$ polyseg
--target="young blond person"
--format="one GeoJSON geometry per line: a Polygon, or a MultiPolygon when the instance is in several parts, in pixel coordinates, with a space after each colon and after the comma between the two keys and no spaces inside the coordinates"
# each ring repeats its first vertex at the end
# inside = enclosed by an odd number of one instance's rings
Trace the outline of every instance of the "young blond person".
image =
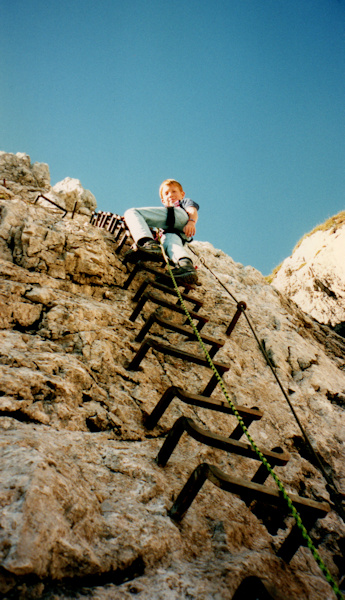
{"type": "Polygon", "coordinates": [[[161,238],[162,244],[167,255],[175,265],[173,272],[178,283],[196,283],[198,279],[192,260],[185,249],[184,244],[192,239],[196,232],[196,223],[198,219],[198,213],[199,205],[190,198],[186,198],[182,185],[174,179],[167,179],[160,185],[159,192],[163,207],[154,207],[132,208],[127,210],[124,215],[127,226],[144,260],[156,260],[161,258],[161,246],[153,237],[151,228],[156,228],[164,230],[161,238]]]}

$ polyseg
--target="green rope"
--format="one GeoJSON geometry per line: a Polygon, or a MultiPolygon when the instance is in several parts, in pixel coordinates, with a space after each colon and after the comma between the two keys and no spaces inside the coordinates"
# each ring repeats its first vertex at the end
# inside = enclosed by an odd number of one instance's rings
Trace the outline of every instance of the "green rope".
{"type": "Polygon", "coordinates": [[[339,600],[345,600],[341,591],[333,579],[327,567],[318,553],[303,523],[300,515],[294,506],[283,484],[255,443],[230,397],[222,378],[218,372],[192,319],[181,295],[162,244],[161,243],[162,252],[165,259],[169,274],[173,282],[174,287],[187,318],[200,344],[208,362],[212,370],[218,381],[222,391],[252,447],[273,478],[277,485],[290,510],[293,517],[294,517],[303,537],[315,560],[339,600]]]}
{"type": "MultiPolygon", "coordinates": [[[[327,473],[319,456],[316,452],[312,445],[308,435],[303,426],[288,396],[281,383],[276,371],[268,354],[262,343],[260,342],[253,326],[245,310],[242,308],[242,313],[245,318],[248,325],[264,358],[272,373],[291,411],[300,429],[305,442],[314,458],[316,464],[326,481],[327,482],[332,500],[340,517],[345,523],[345,513],[340,500],[340,494],[333,480],[327,473]]],[[[193,248],[189,248],[198,259],[199,259],[201,263],[211,274],[236,304],[239,305],[238,301],[228,288],[223,283],[207,264],[204,257],[198,255],[193,248]]]]}

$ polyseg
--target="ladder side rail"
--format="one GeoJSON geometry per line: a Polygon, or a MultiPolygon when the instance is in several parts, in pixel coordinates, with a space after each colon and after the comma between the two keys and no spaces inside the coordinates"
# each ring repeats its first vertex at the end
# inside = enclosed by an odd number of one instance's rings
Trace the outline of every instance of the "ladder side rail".
{"type": "MultiPolygon", "coordinates": [[[[278,550],[276,554],[286,562],[289,563],[296,552],[301,545],[304,546],[306,545],[306,541],[302,536],[300,528],[294,523],[291,530],[287,536],[278,550]]],[[[300,509],[301,514],[304,525],[309,532],[312,529],[320,515],[313,511],[300,509]]]]}
{"type": "Polygon", "coordinates": [[[130,236],[130,233],[126,230],[125,230],[121,239],[115,251],[116,254],[119,254],[124,246],[127,240],[129,240],[130,236]]]}

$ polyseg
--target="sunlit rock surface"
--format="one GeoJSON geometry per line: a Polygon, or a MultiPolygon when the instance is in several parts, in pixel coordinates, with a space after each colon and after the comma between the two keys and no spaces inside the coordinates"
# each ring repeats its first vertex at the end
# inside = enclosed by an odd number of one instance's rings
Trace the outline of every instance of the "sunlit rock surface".
{"type": "Polygon", "coordinates": [[[272,282],[274,286],[292,299],[307,313],[320,322],[334,326],[345,322],[345,211],[326,221],[324,225],[317,228],[308,235],[304,237],[291,256],[285,259],[272,282]]]}
{"type": "Polygon", "coordinates": [[[89,190],[85,190],[78,179],[67,177],[62,181],[54,185],[53,190],[63,202],[65,208],[69,211],[73,211],[75,205],[81,213],[88,214],[96,209],[96,200],[93,194],[89,190]]]}
{"type": "MultiPolygon", "coordinates": [[[[301,547],[288,565],[275,554],[292,526],[291,520],[272,533],[265,527],[265,515],[256,515],[241,499],[206,482],[179,526],[166,514],[194,468],[203,461],[214,465],[231,475],[251,479],[260,463],[205,446],[184,434],[165,469],[154,461],[169,429],[182,413],[213,432],[228,436],[236,425],[236,418],[188,406],[175,399],[155,429],[149,432],[142,424],[168,386],[179,385],[189,392],[200,393],[210,378],[209,370],[150,350],[137,372],[126,369],[139,345],[134,339],[144,322],[142,315],[132,324],[133,295],[145,273],[135,279],[127,292],[121,287],[128,275],[116,252],[114,236],[89,224],[89,217],[78,212],[72,218],[49,203],[36,202],[29,183],[19,177],[15,157],[11,180],[11,154],[0,180],[6,179],[0,202],[0,339],[0,480],[0,593],[6,598],[129,600],[193,599],[198,600],[231,600],[242,581],[249,576],[260,577],[273,600],[332,600],[333,592],[307,548],[301,547]]],[[[334,485],[345,492],[344,452],[345,424],[345,341],[328,327],[317,323],[271,285],[253,267],[244,267],[207,243],[193,242],[192,247],[229,289],[237,301],[246,301],[248,318],[275,367],[283,387],[334,485]]],[[[223,378],[234,402],[262,410],[265,416],[249,428],[258,446],[269,449],[279,446],[290,453],[288,465],[275,469],[288,491],[319,501],[331,501],[324,477],[311,462],[298,425],[261,352],[243,315],[229,339],[224,335],[237,305],[193,254],[202,285],[192,293],[205,301],[201,311],[211,317],[203,332],[227,341],[215,359],[232,365],[223,378]]],[[[312,531],[313,540],[336,582],[343,581],[345,525],[334,509],[312,531]]],[[[190,352],[201,353],[197,343],[155,326],[149,335],[190,352]]],[[[142,312],[145,318],[155,309],[149,303],[142,312]]],[[[212,396],[222,398],[219,385],[212,396]]],[[[46,193],[53,193],[46,179],[46,193]]],[[[266,485],[276,486],[270,476],[266,485]]]]}

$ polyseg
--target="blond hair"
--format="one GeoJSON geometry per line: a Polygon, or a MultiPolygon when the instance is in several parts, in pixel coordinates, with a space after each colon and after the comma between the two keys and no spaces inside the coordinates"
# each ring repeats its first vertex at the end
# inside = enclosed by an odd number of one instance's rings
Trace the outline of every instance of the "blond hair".
{"type": "Polygon", "coordinates": [[[162,190],[165,185],[171,185],[176,184],[179,188],[181,192],[184,192],[182,185],[177,181],[174,179],[165,179],[160,186],[159,191],[160,198],[162,198],[162,190]]]}

